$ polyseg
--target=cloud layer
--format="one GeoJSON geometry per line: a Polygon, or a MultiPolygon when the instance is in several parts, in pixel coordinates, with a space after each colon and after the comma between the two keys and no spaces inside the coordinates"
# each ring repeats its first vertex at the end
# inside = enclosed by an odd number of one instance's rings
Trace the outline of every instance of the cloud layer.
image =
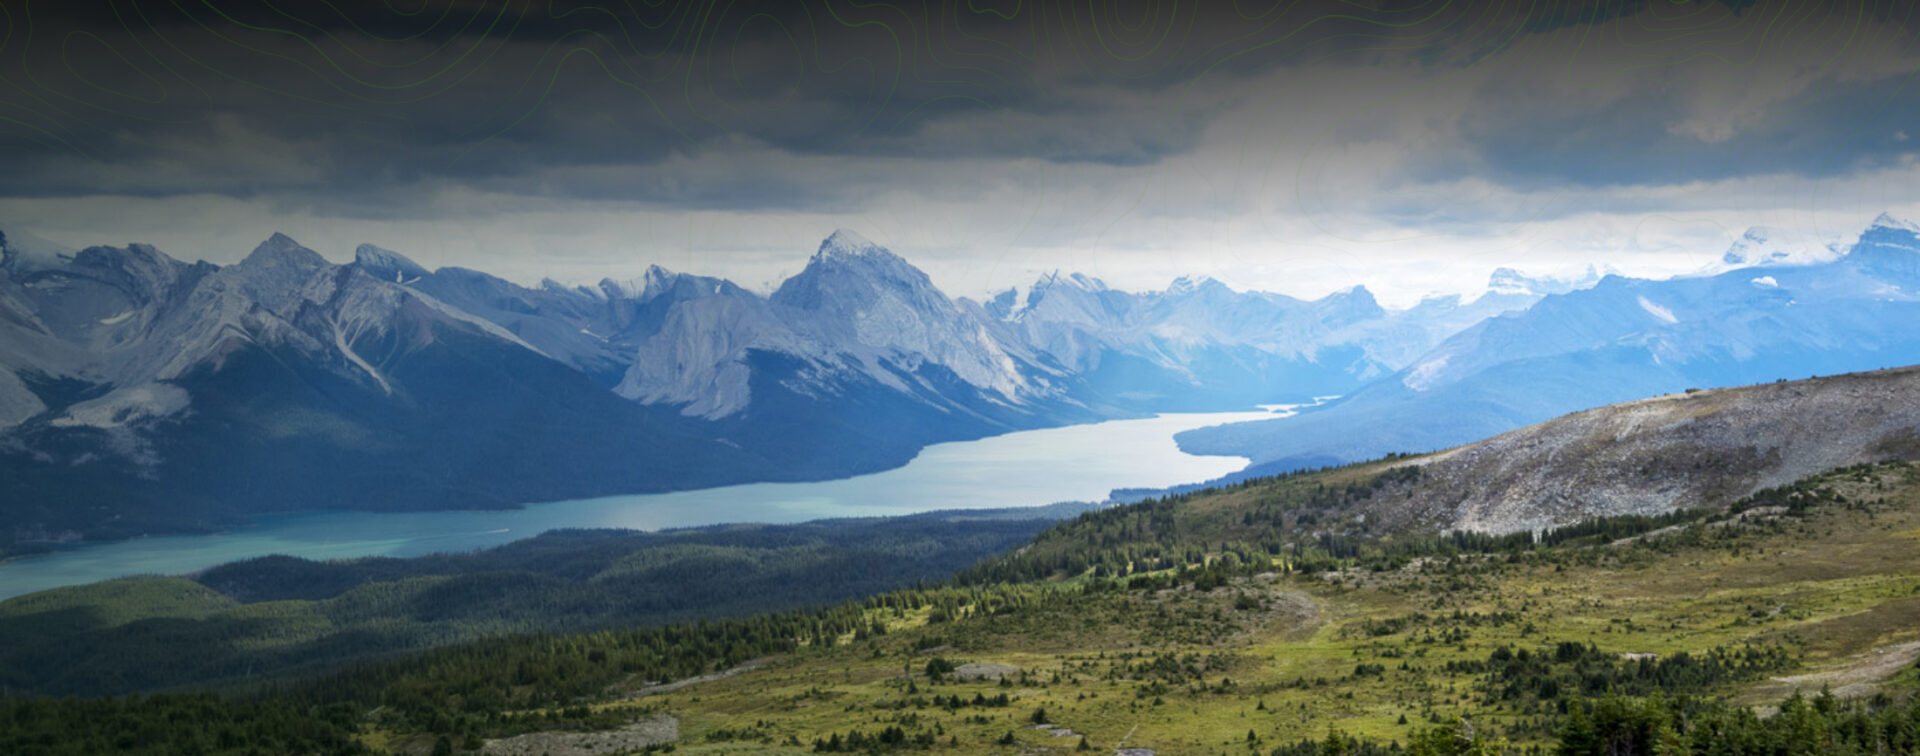
{"type": "Polygon", "coordinates": [[[972,293],[1054,266],[1079,267],[1139,287],[1185,272],[1209,272],[1239,284],[1307,293],[1361,280],[1400,295],[1471,287],[1495,264],[1547,270],[1598,261],[1646,271],[1680,271],[1758,222],[1835,236],[1882,209],[1920,209],[1913,137],[1920,137],[1920,58],[1914,6],[1897,2],[1350,2],[869,4],[845,2],[615,3],[479,0],[440,2],[8,2],[0,25],[0,218],[75,244],[151,239],[184,256],[231,260],[269,229],[381,244],[452,264],[588,279],[666,261],[758,282],[777,276],[834,225],[858,226],[928,264],[942,282],[972,293]]]}

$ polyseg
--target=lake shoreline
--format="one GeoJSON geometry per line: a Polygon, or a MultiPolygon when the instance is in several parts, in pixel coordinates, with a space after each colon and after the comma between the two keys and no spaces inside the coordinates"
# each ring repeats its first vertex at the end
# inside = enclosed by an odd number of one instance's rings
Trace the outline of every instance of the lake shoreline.
{"type": "Polygon", "coordinates": [[[1279,413],[1265,410],[1221,413],[1177,413],[1002,434],[981,439],[928,445],[905,465],[880,472],[823,481],[756,483],[661,493],[524,503],[510,509],[367,512],[328,510],[257,515],[249,525],[208,534],[161,535],[111,542],[96,542],[42,554],[22,555],[0,565],[0,599],[67,585],[84,584],[131,574],[178,575],[249,558],[278,554],[318,560],[466,552],[528,538],[555,529],[618,529],[651,531],[730,524],[790,524],[820,520],[898,516],[945,510],[968,511],[1028,509],[1066,502],[1105,502],[1118,490],[1163,487],[1217,478],[1248,466],[1247,458],[1191,455],[1177,448],[1172,436],[1185,429],[1276,417],[1279,413]]]}

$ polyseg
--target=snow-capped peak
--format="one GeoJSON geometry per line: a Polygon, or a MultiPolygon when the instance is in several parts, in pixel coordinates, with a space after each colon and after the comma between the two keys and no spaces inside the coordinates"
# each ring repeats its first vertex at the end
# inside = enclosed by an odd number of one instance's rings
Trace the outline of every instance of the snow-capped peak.
{"type": "Polygon", "coordinates": [[[1709,266],[1708,274],[1731,268],[1766,266],[1798,266],[1832,261],[1838,255],[1831,247],[1806,234],[1799,234],[1766,227],[1752,227],[1742,237],[1734,242],[1722,256],[1718,265],[1709,266]]]}
{"type": "Polygon", "coordinates": [[[1047,297],[1048,293],[1056,289],[1097,294],[1108,291],[1106,284],[1099,279],[1080,273],[1063,274],[1056,269],[1041,275],[1028,290],[1022,310],[1032,309],[1047,297]]]}
{"type": "Polygon", "coordinates": [[[1886,230],[1899,231],[1914,234],[1920,234],[1920,225],[1898,218],[1887,212],[1883,212],[1875,218],[1868,231],[1877,230],[1886,230]]]}
{"type": "MultiPolygon", "coordinates": [[[[649,266],[640,280],[638,290],[628,295],[640,302],[646,302],[654,300],[673,291],[685,282],[697,285],[706,279],[688,274],[679,273],[655,264],[649,266]]],[[[712,293],[720,293],[722,286],[720,281],[714,279],[712,293]]],[[[698,295],[703,295],[708,292],[702,291],[698,295]]]]}
{"type": "Polygon", "coordinates": [[[1490,292],[1498,294],[1540,294],[1541,279],[1531,278],[1510,267],[1501,267],[1494,270],[1489,279],[1487,287],[1490,292]]]}
{"type": "Polygon", "coordinates": [[[375,277],[400,283],[406,283],[430,275],[429,271],[404,255],[375,245],[363,243],[355,249],[355,265],[375,277]]]}
{"type": "Polygon", "coordinates": [[[1334,292],[1326,297],[1326,299],[1352,300],[1357,302],[1374,303],[1375,298],[1371,291],[1364,285],[1355,285],[1334,292]]]}
{"type": "Polygon", "coordinates": [[[26,268],[45,268],[59,265],[62,257],[71,257],[75,250],[64,245],[46,240],[18,230],[0,232],[0,266],[20,270],[26,268]]]}
{"type": "Polygon", "coordinates": [[[1195,292],[1205,289],[1224,289],[1230,291],[1225,284],[1209,276],[1202,276],[1197,277],[1181,276],[1173,280],[1165,292],[1167,294],[1186,294],[1195,292]]]}
{"type": "Polygon", "coordinates": [[[1489,278],[1488,293],[1503,295],[1521,295],[1542,296],[1565,293],[1594,286],[1604,277],[1615,272],[1611,265],[1604,268],[1589,264],[1581,277],[1576,279],[1547,276],[1528,276],[1512,268],[1506,267],[1497,268],[1489,278]]]}
{"type": "Polygon", "coordinates": [[[1029,294],[1058,286],[1063,286],[1090,292],[1100,292],[1108,290],[1106,284],[1101,280],[1078,272],[1067,274],[1061,274],[1057,269],[1041,275],[1030,289],[1029,294]]]}
{"type": "Polygon", "coordinates": [[[657,264],[651,264],[642,276],[642,285],[637,293],[642,298],[650,299],[671,286],[675,274],[657,264]]]}
{"type": "Polygon", "coordinates": [[[1846,252],[1845,259],[1853,264],[1873,271],[1875,275],[1907,281],[1920,277],[1920,229],[1911,223],[1894,217],[1883,212],[1859,237],[1857,242],[1846,252]]]}
{"type": "Polygon", "coordinates": [[[836,230],[822,242],[815,256],[817,258],[854,258],[884,256],[891,257],[892,253],[852,230],[842,228],[836,230]]]}
{"type": "Polygon", "coordinates": [[[1722,262],[1733,265],[1750,264],[1759,258],[1754,253],[1768,246],[1774,235],[1772,229],[1757,226],[1748,229],[1743,236],[1732,244],[1722,257],[1722,262]]]}

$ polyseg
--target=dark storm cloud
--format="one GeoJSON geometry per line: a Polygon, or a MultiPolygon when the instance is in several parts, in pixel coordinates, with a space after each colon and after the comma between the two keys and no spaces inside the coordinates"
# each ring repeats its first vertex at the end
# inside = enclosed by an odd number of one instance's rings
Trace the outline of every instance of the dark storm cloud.
{"type": "Polygon", "coordinates": [[[1649,91],[1594,110],[1545,113],[1518,120],[1476,119],[1466,131],[1478,160],[1443,171],[1454,175],[1487,174],[1514,187],[1541,188],[1565,185],[1664,185],[1782,173],[1814,178],[1829,178],[1896,164],[1917,149],[1907,135],[1920,132],[1920,75],[1910,74],[1865,82],[1819,81],[1811,90],[1774,104],[1767,116],[1721,140],[1673,130],[1672,126],[1686,117],[1685,104],[1649,91]]]}
{"type": "MultiPolygon", "coordinates": [[[[960,161],[1011,157],[1120,166],[1145,165],[1195,149],[1214,114],[1264,93],[1234,85],[1295,66],[1378,65],[1406,59],[1440,72],[1498,57],[1529,35],[1627,21],[1643,35],[1684,34],[1698,20],[1765,12],[1742,1],[1689,5],[1589,2],[1458,3],[1406,0],[1367,6],[1346,2],[1092,3],[971,2],[892,5],[839,2],[617,3],[533,0],[388,3],[82,0],[78,2],[4,2],[0,33],[0,170],[9,196],[220,194],[275,197],[349,214],[398,213],[423,185],[454,184],[508,193],[639,201],[700,207],[847,208],[873,186],[820,186],[751,168],[753,150],[804,156],[960,161]]],[[[1640,182],[1672,179],[1675,154],[1699,147],[1665,130],[1687,103],[1653,91],[1597,109],[1562,103],[1547,107],[1492,91],[1495,110],[1462,126],[1470,153],[1424,166],[1433,175],[1479,170],[1520,186],[1533,181],[1640,182]]],[[[1690,155],[1687,177],[1769,170],[1840,171],[1896,157],[1893,125],[1912,122],[1913,107],[1872,108],[1873,97],[1913,95],[1902,81],[1845,82],[1804,95],[1806,110],[1690,155]],[[1793,155],[1747,160],[1741,150],[1793,151],[1793,155]]],[[[1309,87],[1298,105],[1318,106],[1309,87]]]]}
{"type": "Polygon", "coordinates": [[[1886,51],[1912,47],[1912,40],[1889,15],[1912,15],[1885,3],[1838,8],[1819,5],[1728,3],[1731,13],[1648,11],[1611,28],[1586,55],[1539,56],[1539,69],[1491,78],[1459,122],[1461,148],[1414,164],[1413,174],[1427,182],[1476,177],[1525,191],[1574,186],[1663,186],[1782,174],[1818,179],[1839,177],[1898,164],[1916,152],[1909,136],[1920,122],[1920,72],[1879,65],[1886,51]]]}

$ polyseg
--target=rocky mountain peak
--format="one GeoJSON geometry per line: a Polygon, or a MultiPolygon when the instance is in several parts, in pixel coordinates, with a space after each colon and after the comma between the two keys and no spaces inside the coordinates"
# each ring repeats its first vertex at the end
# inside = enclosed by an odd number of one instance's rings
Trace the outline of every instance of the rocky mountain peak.
{"type": "Polygon", "coordinates": [[[680,275],[653,263],[644,273],[641,279],[641,284],[635,294],[635,299],[650,300],[669,290],[680,275]]]}
{"type": "Polygon", "coordinates": [[[854,259],[870,257],[895,258],[892,253],[858,233],[849,229],[841,228],[836,230],[822,242],[815,255],[815,259],[827,258],[846,259],[854,259]]]}
{"type": "Polygon", "coordinates": [[[1231,289],[1221,282],[1209,276],[1202,275],[1197,277],[1181,276],[1173,280],[1164,293],[1168,295],[1185,295],[1198,293],[1221,294],[1232,294],[1231,289]]]}
{"type": "Polygon", "coordinates": [[[1897,217],[1888,212],[1883,212],[1876,217],[1869,227],[1868,231],[1883,230],[1902,232],[1909,234],[1920,234],[1920,226],[1906,220],[1897,217]]]}
{"type": "Polygon", "coordinates": [[[1920,280],[1920,227],[1883,212],[1847,252],[1843,259],[1853,266],[1874,276],[1911,286],[1913,281],[1920,280]]]}
{"type": "Polygon", "coordinates": [[[827,238],[800,273],[782,283],[770,298],[774,303],[813,310],[859,310],[882,298],[897,298],[911,303],[915,309],[948,311],[952,304],[934,285],[926,274],[902,258],[851,231],[842,229],[827,238]]]}
{"type": "Polygon", "coordinates": [[[322,256],[282,233],[277,232],[260,244],[237,265],[242,268],[286,268],[304,270],[317,270],[330,265],[322,256]]]}
{"type": "Polygon", "coordinates": [[[1359,307],[1378,307],[1377,300],[1371,291],[1363,285],[1356,285],[1331,293],[1326,299],[1330,301],[1346,303],[1359,307]]]}
{"type": "Polygon", "coordinates": [[[1497,294],[1539,294],[1554,293],[1549,281],[1542,279],[1528,276],[1511,267],[1498,267],[1491,273],[1487,286],[1488,291],[1497,294]]]}

